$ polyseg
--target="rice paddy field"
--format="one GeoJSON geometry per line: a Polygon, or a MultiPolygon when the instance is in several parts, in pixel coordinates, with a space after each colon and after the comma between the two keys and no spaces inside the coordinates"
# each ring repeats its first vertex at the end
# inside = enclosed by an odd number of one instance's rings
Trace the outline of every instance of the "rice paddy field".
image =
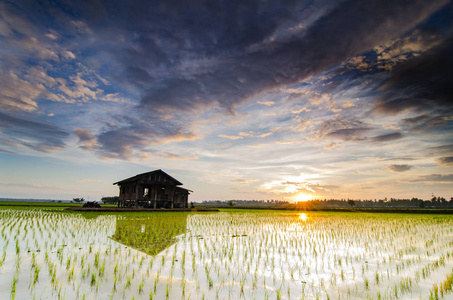
{"type": "Polygon", "coordinates": [[[453,215],[428,215],[278,211],[224,211],[213,213],[156,212],[152,213],[76,213],[53,209],[1,208],[0,213],[0,299],[439,299],[452,297],[453,265],[453,215]]]}

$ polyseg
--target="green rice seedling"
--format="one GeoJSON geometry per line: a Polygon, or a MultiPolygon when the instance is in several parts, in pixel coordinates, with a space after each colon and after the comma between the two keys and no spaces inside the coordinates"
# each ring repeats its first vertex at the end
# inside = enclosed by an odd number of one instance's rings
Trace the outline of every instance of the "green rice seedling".
{"type": "Polygon", "coordinates": [[[439,300],[439,290],[437,284],[436,285],[435,283],[430,291],[430,295],[429,300],[439,300]]]}
{"type": "Polygon", "coordinates": [[[16,254],[19,255],[20,251],[19,241],[16,239],[16,243],[15,247],[16,251],[16,254]]]}
{"type": "Polygon", "coordinates": [[[158,277],[156,276],[154,280],[153,291],[156,292],[158,281],[158,277]]]}
{"type": "Polygon", "coordinates": [[[123,292],[128,288],[131,286],[131,278],[132,280],[131,276],[126,276],[126,282],[123,289],[123,292]]]}
{"type": "Polygon", "coordinates": [[[279,300],[281,299],[281,290],[280,287],[277,291],[276,289],[276,299],[279,300]]]}
{"type": "Polygon", "coordinates": [[[141,294],[143,292],[144,284],[144,279],[142,276],[142,280],[139,285],[138,289],[138,293],[141,294]]]}
{"type": "Polygon", "coordinates": [[[114,267],[114,274],[118,274],[118,263],[116,263],[114,267]]]}
{"type": "Polygon", "coordinates": [[[0,260],[0,268],[1,268],[6,258],[6,250],[3,250],[3,252],[2,256],[0,260]]]}
{"type": "Polygon", "coordinates": [[[105,271],[105,259],[102,264],[99,268],[98,273],[98,274],[101,279],[104,275],[105,271]]]}
{"type": "MultiPolygon", "coordinates": [[[[208,275],[207,279],[208,283],[208,287],[211,289],[213,287],[214,283],[213,284],[213,279],[208,275]]],[[[241,291],[243,289],[242,285],[241,287],[241,291]]]]}
{"type": "Polygon", "coordinates": [[[69,258],[67,258],[66,266],[66,270],[70,270],[69,269],[71,265],[71,259],[69,258]]]}
{"type": "Polygon", "coordinates": [[[33,288],[38,281],[39,277],[40,268],[39,266],[35,266],[34,269],[32,284],[33,288]]]}
{"type": "Polygon", "coordinates": [[[184,278],[181,282],[182,295],[184,296],[185,295],[186,281],[184,278]]]}
{"type": "Polygon", "coordinates": [[[10,290],[11,299],[14,300],[16,295],[16,286],[18,278],[17,277],[17,273],[13,276],[13,280],[11,284],[11,292],[10,290]]]}
{"type": "Polygon", "coordinates": [[[97,269],[99,266],[99,253],[95,253],[94,262],[94,267],[97,269]]]}
{"type": "Polygon", "coordinates": [[[72,281],[74,277],[74,267],[73,267],[69,270],[68,275],[68,282],[72,281]]]}

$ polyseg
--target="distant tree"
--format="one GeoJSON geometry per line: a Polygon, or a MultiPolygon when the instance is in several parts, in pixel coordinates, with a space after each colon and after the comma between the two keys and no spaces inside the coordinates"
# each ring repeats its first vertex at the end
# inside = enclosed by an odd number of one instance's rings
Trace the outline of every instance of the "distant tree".
{"type": "Polygon", "coordinates": [[[77,203],[80,203],[85,201],[85,199],[83,198],[73,198],[73,201],[77,203]]]}
{"type": "Polygon", "coordinates": [[[195,208],[195,206],[193,202],[190,202],[190,208],[195,208]]]}
{"type": "Polygon", "coordinates": [[[233,207],[234,205],[234,204],[233,200],[229,200],[228,203],[228,205],[229,207],[233,207]]]}
{"type": "Polygon", "coordinates": [[[355,205],[355,204],[354,200],[350,200],[348,199],[347,203],[352,207],[356,206],[355,205]]]}
{"type": "Polygon", "coordinates": [[[119,200],[119,196],[114,196],[112,197],[102,197],[101,200],[104,204],[118,204],[119,200]]]}
{"type": "Polygon", "coordinates": [[[422,200],[420,200],[419,203],[419,208],[425,208],[425,202],[422,200]]]}

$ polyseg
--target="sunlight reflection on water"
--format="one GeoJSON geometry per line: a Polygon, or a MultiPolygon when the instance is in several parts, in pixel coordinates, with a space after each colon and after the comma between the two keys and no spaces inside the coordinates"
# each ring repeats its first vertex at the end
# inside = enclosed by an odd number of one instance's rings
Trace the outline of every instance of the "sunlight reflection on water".
{"type": "Polygon", "coordinates": [[[299,219],[305,222],[306,220],[307,222],[308,217],[306,213],[300,213],[299,215],[299,219]]]}

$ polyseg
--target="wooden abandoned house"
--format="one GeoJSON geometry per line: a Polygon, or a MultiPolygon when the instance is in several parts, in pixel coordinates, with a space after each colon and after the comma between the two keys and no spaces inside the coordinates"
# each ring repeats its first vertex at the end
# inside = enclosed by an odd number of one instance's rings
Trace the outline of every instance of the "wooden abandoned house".
{"type": "Polygon", "coordinates": [[[180,187],[183,184],[163,171],[161,169],[141,174],[119,181],[113,184],[119,186],[119,198],[118,207],[131,208],[167,208],[171,209],[176,208],[188,208],[188,195],[193,191],[180,187]]]}

